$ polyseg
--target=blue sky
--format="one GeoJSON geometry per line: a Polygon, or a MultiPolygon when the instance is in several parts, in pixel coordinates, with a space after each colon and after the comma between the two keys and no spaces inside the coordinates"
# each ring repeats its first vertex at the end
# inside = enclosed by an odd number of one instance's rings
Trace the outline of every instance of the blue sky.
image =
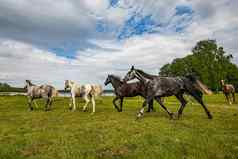
{"type": "Polygon", "coordinates": [[[238,2],[234,0],[219,0],[215,1],[195,0],[166,0],[162,1],[152,0],[97,0],[93,1],[83,0],[72,0],[58,1],[52,0],[32,1],[24,0],[20,1],[16,0],[2,0],[0,7],[0,61],[1,67],[0,82],[6,82],[18,86],[22,86],[25,79],[30,79],[37,83],[50,83],[62,89],[64,79],[70,79],[75,80],[81,83],[98,83],[102,84],[107,74],[115,74],[123,76],[132,64],[151,73],[158,73],[160,67],[176,58],[185,56],[190,53],[191,49],[199,40],[208,39],[216,39],[219,45],[223,45],[227,52],[234,55],[234,63],[238,62],[237,54],[238,48],[237,44],[238,36],[238,11],[237,13],[238,2]]]}

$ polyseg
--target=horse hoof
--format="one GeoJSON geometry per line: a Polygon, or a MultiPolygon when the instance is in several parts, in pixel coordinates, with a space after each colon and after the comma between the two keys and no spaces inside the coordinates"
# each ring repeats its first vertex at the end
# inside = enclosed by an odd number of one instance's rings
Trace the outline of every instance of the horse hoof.
{"type": "Polygon", "coordinates": [[[139,112],[137,115],[137,119],[141,118],[143,115],[143,113],[139,112]]]}
{"type": "Polygon", "coordinates": [[[138,121],[142,118],[138,116],[137,116],[135,120],[138,121]]]}
{"type": "MultiPolygon", "coordinates": [[[[174,114],[172,113],[168,114],[170,115],[170,119],[173,119],[174,114]]],[[[179,116],[178,117],[179,119],[179,116]]]]}
{"type": "Polygon", "coordinates": [[[213,118],[211,114],[210,116],[209,114],[208,119],[212,119],[213,118]]]}

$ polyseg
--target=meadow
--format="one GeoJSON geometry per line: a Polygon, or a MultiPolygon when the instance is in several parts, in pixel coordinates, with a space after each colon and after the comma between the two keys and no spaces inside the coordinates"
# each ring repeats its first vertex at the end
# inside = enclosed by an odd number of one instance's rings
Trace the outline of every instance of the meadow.
{"type": "MultiPolygon", "coordinates": [[[[0,159],[77,159],[90,159],[97,158],[101,159],[114,158],[136,158],[140,159],[144,158],[169,159],[224,159],[238,159],[238,104],[227,105],[222,94],[205,97],[205,101],[214,118],[209,120],[201,107],[196,103],[193,104],[189,103],[184,111],[182,119],[178,120],[170,120],[166,113],[161,109],[157,103],[155,105],[156,111],[144,115],[143,119],[136,121],[136,113],[141,106],[143,99],[138,97],[134,98],[126,98],[124,101],[124,111],[119,113],[115,110],[112,104],[113,97],[102,97],[96,101],[96,113],[90,116],[91,110],[87,112],[82,112],[83,100],[77,99],[78,109],[76,112],[70,112],[68,108],[69,98],[63,97],[56,98],[53,104],[53,110],[48,112],[44,112],[43,107],[43,100],[36,101],[40,107],[31,112],[27,112],[27,101],[25,96],[0,96],[0,159]]],[[[174,97],[166,99],[165,103],[172,112],[177,112],[179,103],[174,97]]]]}

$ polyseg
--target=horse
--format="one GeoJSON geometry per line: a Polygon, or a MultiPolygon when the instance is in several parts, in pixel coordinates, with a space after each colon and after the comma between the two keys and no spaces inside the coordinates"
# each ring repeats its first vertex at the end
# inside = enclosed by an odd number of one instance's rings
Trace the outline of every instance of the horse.
{"type": "MultiPolygon", "coordinates": [[[[32,103],[35,99],[37,99],[41,98],[46,99],[45,111],[49,111],[51,109],[52,103],[52,97],[54,97],[58,96],[58,92],[53,86],[49,85],[42,85],[38,86],[34,84],[29,80],[25,80],[26,84],[24,88],[27,90],[27,94],[26,95],[28,98],[28,106],[30,111],[32,111],[33,110],[32,103]]],[[[36,103],[35,104],[36,106],[36,103]]]]}
{"type": "Polygon", "coordinates": [[[227,101],[230,105],[235,102],[235,87],[231,84],[225,84],[224,80],[221,80],[220,83],[222,87],[223,94],[224,94],[227,100],[227,101]],[[231,102],[230,95],[231,94],[232,94],[232,99],[233,99],[231,102]]]}
{"type": "MultiPolygon", "coordinates": [[[[108,75],[104,83],[105,85],[109,85],[107,84],[111,83],[114,89],[114,92],[116,96],[113,100],[114,107],[116,108],[118,112],[122,112],[123,102],[124,97],[131,97],[140,96],[144,98],[146,97],[146,87],[140,82],[127,83],[122,81],[120,78],[120,77],[113,75],[108,75]],[[117,106],[116,101],[119,100],[120,98],[120,108],[117,106]]],[[[149,103],[149,106],[147,112],[150,112],[151,108],[153,111],[153,101],[152,99],[149,103]]]]}
{"type": "Polygon", "coordinates": [[[173,96],[173,95],[180,101],[181,105],[178,111],[178,120],[182,114],[182,113],[187,103],[183,96],[185,92],[186,93],[192,96],[198,102],[199,102],[205,111],[209,119],[212,119],[212,116],[210,112],[207,108],[203,101],[202,97],[203,93],[208,94],[212,94],[212,92],[193,75],[189,75],[182,77],[164,77],[152,75],[146,73],[141,70],[137,69],[135,69],[133,65],[124,78],[124,81],[128,81],[136,78],[147,86],[147,90],[146,94],[147,94],[145,103],[144,103],[142,108],[140,110],[137,115],[137,119],[143,116],[144,112],[144,108],[153,98],[161,105],[163,109],[167,112],[171,119],[173,118],[173,113],[171,113],[164,105],[162,101],[161,103],[161,97],[164,97],[173,96]]]}
{"type": "Polygon", "coordinates": [[[93,85],[89,84],[81,85],[78,84],[73,81],[69,80],[65,80],[65,89],[66,91],[69,87],[71,94],[71,100],[69,105],[70,109],[72,108],[72,104],[73,102],[73,107],[72,111],[75,111],[76,109],[75,98],[78,97],[83,97],[86,103],[85,104],[83,107],[83,111],[86,111],[88,104],[90,101],[91,100],[93,107],[92,114],[96,113],[95,112],[95,97],[96,97],[102,94],[102,87],[99,85],[93,85]]]}

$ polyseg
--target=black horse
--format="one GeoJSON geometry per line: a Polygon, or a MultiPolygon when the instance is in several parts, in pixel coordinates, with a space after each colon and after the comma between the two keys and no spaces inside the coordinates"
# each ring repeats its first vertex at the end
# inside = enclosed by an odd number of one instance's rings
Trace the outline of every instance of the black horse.
{"type": "Polygon", "coordinates": [[[128,81],[133,79],[136,78],[140,81],[146,85],[147,89],[146,95],[146,100],[142,107],[137,116],[138,118],[142,116],[144,112],[144,107],[148,104],[151,99],[156,99],[159,104],[165,109],[171,118],[173,117],[173,114],[165,107],[161,101],[161,97],[173,96],[174,95],[180,101],[181,105],[179,110],[178,111],[178,119],[182,114],[183,110],[185,107],[187,103],[188,102],[184,99],[183,94],[186,93],[192,96],[201,104],[207,115],[209,119],[212,119],[212,116],[209,111],[206,107],[202,99],[203,92],[207,94],[212,94],[212,92],[205,87],[207,86],[204,85],[192,75],[187,75],[189,76],[178,78],[180,77],[162,77],[158,76],[150,75],[142,71],[143,70],[135,69],[133,65],[131,69],[124,78],[124,81],[128,81]]]}
{"type": "MultiPolygon", "coordinates": [[[[128,83],[124,82],[118,77],[114,75],[108,75],[107,79],[105,80],[104,84],[107,85],[110,83],[111,83],[114,89],[115,95],[117,96],[113,99],[113,103],[115,107],[118,111],[119,112],[123,111],[122,110],[123,105],[123,101],[124,97],[129,97],[142,96],[144,99],[146,96],[146,89],[145,85],[142,84],[144,83],[138,82],[128,83]],[[117,106],[116,101],[119,100],[120,98],[120,108],[117,106]]],[[[152,109],[153,111],[153,99],[149,101],[149,106],[147,112],[150,112],[152,109]]]]}

